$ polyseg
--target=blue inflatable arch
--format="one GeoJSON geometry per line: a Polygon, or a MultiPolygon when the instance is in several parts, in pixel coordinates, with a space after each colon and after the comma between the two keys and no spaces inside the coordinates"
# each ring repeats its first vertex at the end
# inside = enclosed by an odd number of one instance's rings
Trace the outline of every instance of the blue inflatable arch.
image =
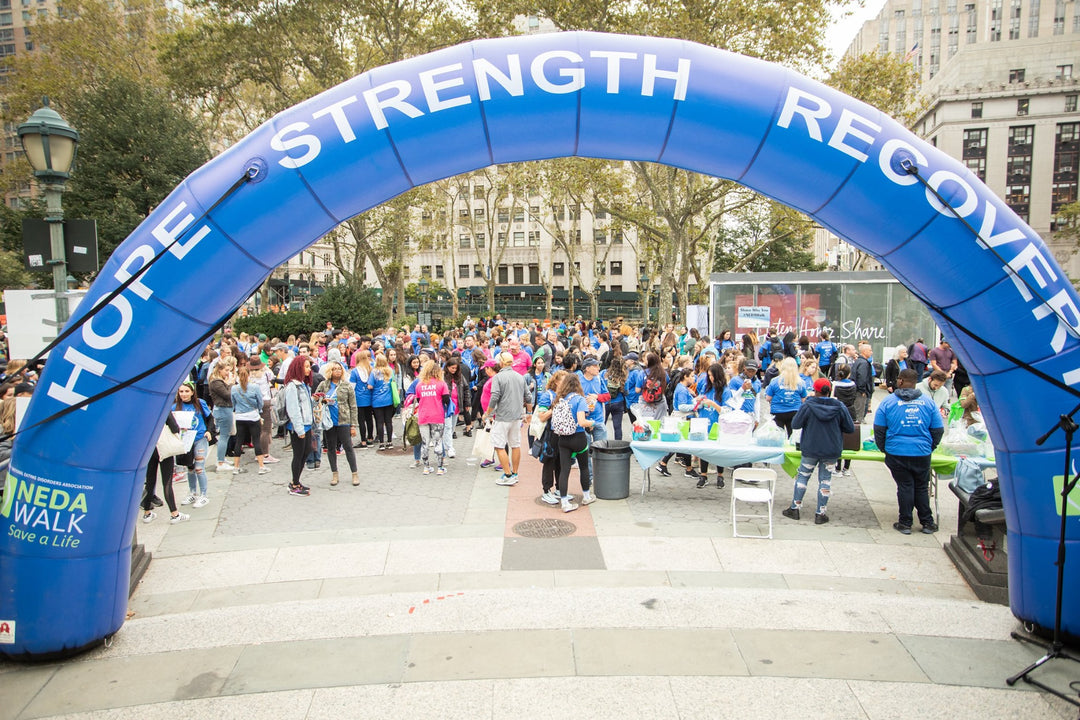
{"type": "MultiPolygon", "coordinates": [[[[1016,616],[1048,627],[1053,624],[1058,513],[1053,477],[1062,471],[1062,434],[1040,448],[1034,438],[1077,401],[1065,386],[1080,384],[1078,297],[1040,238],[961,164],[917,138],[879,111],[779,66],[679,40],[586,33],[564,33],[477,41],[367,72],[277,116],[185,180],[112,255],[75,319],[100,302],[166,247],[166,255],[53,352],[23,425],[29,425],[144,372],[189,345],[186,355],[133,385],[17,437],[0,517],[0,654],[30,657],[75,651],[117,632],[125,618],[133,526],[145,465],[176,387],[199,355],[199,339],[239,307],[276,267],[345,220],[418,185],[495,164],[573,156],[652,161],[733,180],[800,210],[880,260],[907,288],[983,340],[1046,373],[1042,379],[972,339],[937,310],[933,313],[969,370],[990,426],[1003,485],[1009,533],[1010,601],[1016,616]],[[984,238],[983,243],[910,174],[912,166],[984,238]],[[214,204],[245,174],[252,177],[214,208],[214,204]]],[[[1080,603],[1065,605],[1065,630],[1080,634],[1080,603]]],[[[1080,572],[1067,573],[1066,598],[1080,597],[1080,572]]],[[[1080,550],[1080,526],[1070,521],[1070,550],[1080,550]]]]}

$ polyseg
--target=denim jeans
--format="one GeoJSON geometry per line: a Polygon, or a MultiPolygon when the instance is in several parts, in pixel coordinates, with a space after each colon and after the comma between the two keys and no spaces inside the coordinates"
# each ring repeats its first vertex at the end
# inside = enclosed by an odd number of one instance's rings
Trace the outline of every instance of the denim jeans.
{"type": "Polygon", "coordinates": [[[605,407],[606,419],[611,419],[613,424],[613,431],[614,439],[618,440],[622,440],[623,430],[623,417],[626,411],[626,403],[622,400],[607,403],[605,407]]]}
{"type": "Polygon", "coordinates": [[[898,518],[900,524],[911,528],[913,522],[913,512],[917,514],[922,525],[933,524],[933,515],[929,500],[929,485],[931,469],[930,456],[902,456],[886,454],[885,463],[889,469],[897,486],[898,518]]]}
{"type": "Polygon", "coordinates": [[[311,433],[312,437],[311,441],[312,445],[306,459],[305,458],[308,469],[313,469],[316,462],[321,462],[322,454],[322,428],[321,423],[316,423],[313,427],[311,433]]]}
{"type": "Polygon", "coordinates": [[[590,429],[585,431],[585,434],[588,438],[590,452],[583,453],[577,457],[582,473],[586,473],[591,477],[592,473],[591,462],[591,448],[595,446],[596,442],[607,439],[608,435],[606,425],[598,422],[590,429]]]}
{"type": "Polygon", "coordinates": [[[795,480],[794,493],[791,509],[799,509],[802,505],[802,501],[815,466],[818,468],[818,475],[817,514],[824,514],[831,492],[831,467],[837,462],[837,458],[813,458],[803,455],[795,480]]]}
{"type": "Polygon", "coordinates": [[[196,494],[196,482],[198,485],[199,494],[204,495],[207,493],[207,476],[205,470],[205,462],[208,451],[208,442],[205,436],[196,440],[193,446],[194,454],[194,470],[189,470],[187,475],[189,490],[190,494],[196,494]]]}
{"type": "Polygon", "coordinates": [[[216,424],[219,435],[216,447],[217,457],[217,462],[220,464],[226,462],[226,455],[229,437],[232,433],[233,417],[233,408],[215,406],[212,411],[212,415],[216,424]]]}

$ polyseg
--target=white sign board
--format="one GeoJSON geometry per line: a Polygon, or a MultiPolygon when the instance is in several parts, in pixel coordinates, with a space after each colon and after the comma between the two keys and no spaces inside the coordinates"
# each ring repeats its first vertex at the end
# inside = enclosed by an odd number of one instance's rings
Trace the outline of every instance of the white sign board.
{"type": "MultiPolygon", "coordinates": [[[[34,357],[52,340],[60,333],[56,325],[55,298],[51,290],[45,289],[36,290],[4,290],[5,309],[8,322],[8,336],[10,351],[10,357],[14,359],[29,359],[34,357]]],[[[69,316],[73,312],[85,294],[84,290],[67,292],[69,316]]]]}
{"type": "Polygon", "coordinates": [[[705,305],[688,305],[686,315],[687,320],[686,324],[688,328],[697,328],[700,334],[704,336],[711,334],[709,323],[709,307],[705,305]]]}
{"type": "Polygon", "coordinates": [[[771,324],[771,308],[768,306],[741,306],[737,308],[737,327],[742,328],[768,328],[771,324]]]}

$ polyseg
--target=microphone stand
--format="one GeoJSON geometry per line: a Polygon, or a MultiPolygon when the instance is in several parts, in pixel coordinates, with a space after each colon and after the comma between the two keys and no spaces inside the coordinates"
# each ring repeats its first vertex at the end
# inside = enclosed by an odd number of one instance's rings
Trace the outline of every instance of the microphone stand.
{"type": "MultiPolygon", "coordinates": [[[[1075,433],[1080,427],[1072,418],[1080,409],[1080,403],[1067,414],[1060,415],[1058,422],[1035,442],[1041,447],[1059,428],[1065,433],[1065,452],[1060,514],[1061,520],[1057,559],[1057,581],[1055,619],[1051,643],[1046,646],[1046,653],[1029,666],[1006,680],[1008,685],[1012,686],[1020,679],[1058,697],[1075,706],[1080,707],[1080,701],[1031,677],[1033,671],[1054,659],[1062,659],[1080,662],[1080,658],[1066,653],[1062,639],[1061,620],[1063,600],[1064,569],[1066,553],[1066,531],[1068,500],[1070,494],[1080,479],[1080,473],[1073,475],[1071,471],[1071,449],[1075,433]]],[[[1041,641],[1013,631],[1011,635],[1015,640],[1041,646],[1041,641]]]]}

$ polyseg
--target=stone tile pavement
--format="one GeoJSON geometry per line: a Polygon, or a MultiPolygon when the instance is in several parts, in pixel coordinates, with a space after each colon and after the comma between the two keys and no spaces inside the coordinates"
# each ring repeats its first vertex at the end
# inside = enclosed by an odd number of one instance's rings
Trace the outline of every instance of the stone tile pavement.
{"type": "MultiPolygon", "coordinates": [[[[0,718],[129,718],[508,718],[529,715],[600,718],[1016,718],[1035,720],[1077,717],[1075,710],[1026,687],[1006,688],[1004,681],[1039,653],[1008,638],[1017,623],[1006,608],[977,601],[941,550],[949,535],[901,537],[889,528],[896,510],[890,479],[881,466],[856,463],[856,477],[837,481],[827,526],[781,518],[791,482],[781,474],[772,540],[732,539],[728,515],[730,487],[696,489],[683,478],[666,479],[641,498],[636,464],[628,499],[598,502],[568,515],[534,501],[539,487],[536,462],[525,459],[517,488],[494,486],[495,473],[478,468],[461,439],[447,476],[425,476],[407,467],[412,454],[358,451],[362,486],[329,487],[329,466],[304,474],[311,498],[287,495],[288,461],[273,465],[269,475],[243,474],[210,475],[210,506],[191,510],[192,522],[138,524],[139,537],[155,558],[129,605],[130,619],[108,645],[61,663],[31,666],[0,662],[0,718]],[[526,538],[514,533],[517,521],[531,519],[572,523],[567,538],[526,538]]],[[[1042,676],[1060,687],[1077,678],[1076,667],[1053,666],[1042,676]]],[[[942,497],[941,527],[955,523],[955,508],[942,497]]]]}

